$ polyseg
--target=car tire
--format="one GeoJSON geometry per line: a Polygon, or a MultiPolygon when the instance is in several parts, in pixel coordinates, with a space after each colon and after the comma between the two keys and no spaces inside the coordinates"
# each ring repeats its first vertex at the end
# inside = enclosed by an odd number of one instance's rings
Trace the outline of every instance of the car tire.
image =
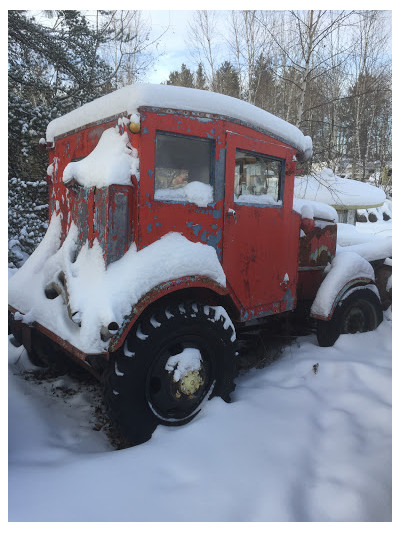
{"type": "Polygon", "coordinates": [[[340,301],[333,314],[330,321],[317,320],[317,338],[319,346],[324,347],[333,346],[336,341],[341,334],[350,334],[375,330],[383,319],[383,315],[381,303],[378,297],[372,290],[365,288],[359,288],[340,301]]]}
{"type": "Polygon", "coordinates": [[[104,375],[104,393],[105,403],[111,417],[121,432],[131,444],[139,444],[150,439],[158,424],[174,426],[186,424],[196,416],[207,399],[218,396],[229,402],[231,392],[235,389],[234,380],[236,373],[236,336],[226,312],[221,313],[221,309],[194,303],[182,303],[162,306],[148,313],[135,324],[129,333],[122,348],[116,351],[104,375]],[[189,355],[193,358],[192,368],[183,359],[189,355]]]}

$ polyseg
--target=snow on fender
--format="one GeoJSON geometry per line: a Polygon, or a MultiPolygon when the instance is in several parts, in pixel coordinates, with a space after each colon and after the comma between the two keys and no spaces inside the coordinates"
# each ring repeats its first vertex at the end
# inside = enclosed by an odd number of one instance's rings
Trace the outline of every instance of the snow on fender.
{"type": "Polygon", "coordinates": [[[354,252],[342,252],[333,259],[331,264],[326,267],[325,271],[327,275],[321,284],[311,308],[311,316],[323,320],[330,320],[337,304],[341,299],[346,291],[350,288],[353,283],[360,282],[368,283],[375,280],[374,270],[370,263],[358,254],[354,252]]]}

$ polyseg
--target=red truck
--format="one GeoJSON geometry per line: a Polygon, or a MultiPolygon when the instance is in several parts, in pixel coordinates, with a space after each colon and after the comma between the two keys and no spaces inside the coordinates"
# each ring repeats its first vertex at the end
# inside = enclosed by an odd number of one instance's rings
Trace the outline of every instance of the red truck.
{"type": "Polygon", "coordinates": [[[40,246],[9,282],[9,324],[16,341],[23,344],[36,365],[48,360],[49,354],[63,353],[83,365],[104,383],[105,401],[113,418],[132,444],[147,441],[158,424],[179,425],[192,420],[206,400],[218,395],[228,402],[235,384],[238,352],[236,335],[255,323],[261,327],[275,317],[291,317],[298,306],[316,322],[318,343],[323,346],[332,345],[341,334],[375,329],[382,319],[382,308],[372,265],[355,252],[336,254],[336,211],[327,206],[293,199],[296,161],[312,157],[312,142],[294,126],[245,102],[210,92],[169,86],[137,84],[98,99],[50,123],[47,131],[49,203],[49,228],[40,246]]]}

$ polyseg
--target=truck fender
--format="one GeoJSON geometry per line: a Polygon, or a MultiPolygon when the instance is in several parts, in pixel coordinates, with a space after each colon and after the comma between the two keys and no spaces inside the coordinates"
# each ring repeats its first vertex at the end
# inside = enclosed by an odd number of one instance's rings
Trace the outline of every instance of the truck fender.
{"type": "MultiPolygon", "coordinates": [[[[317,319],[327,321],[331,320],[334,312],[339,303],[349,296],[355,290],[361,287],[363,288],[367,288],[373,291],[378,297],[380,300],[379,292],[375,284],[373,279],[367,278],[355,278],[350,281],[344,285],[336,295],[330,305],[326,307],[326,311],[323,313],[319,313],[315,310],[314,303],[311,309],[310,316],[317,319]]],[[[317,300],[318,292],[316,298],[317,300]]]]}
{"type": "Polygon", "coordinates": [[[343,298],[348,291],[357,286],[374,285],[375,277],[374,270],[371,264],[365,259],[357,253],[352,251],[344,251],[337,254],[329,265],[325,269],[326,275],[318,290],[311,308],[310,316],[317,319],[327,321],[331,320],[333,314],[338,304],[343,298]]]}
{"type": "Polygon", "coordinates": [[[198,294],[205,290],[214,293],[217,300],[229,293],[228,289],[207,276],[193,275],[163,282],[153,288],[140,299],[132,308],[130,314],[124,317],[124,320],[112,337],[109,344],[109,352],[113,352],[120,348],[129,332],[132,327],[146,309],[160,299],[172,294],[184,291],[187,295],[188,290],[195,290],[198,294]]]}

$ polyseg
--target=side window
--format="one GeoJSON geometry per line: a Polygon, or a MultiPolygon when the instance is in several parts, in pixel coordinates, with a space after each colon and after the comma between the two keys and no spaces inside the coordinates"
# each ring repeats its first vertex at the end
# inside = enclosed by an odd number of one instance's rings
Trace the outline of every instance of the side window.
{"type": "Polygon", "coordinates": [[[214,140],[195,137],[191,137],[163,132],[156,132],[155,161],[155,200],[190,202],[195,203],[200,206],[205,206],[213,202],[213,178],[214,140]]]}
{"type": "Polygon", "coordinates": [[[282,178],[284,169],[283,160],[277,159],[252,152],[247,152],[237,149],[235,159],[235,172],[234,201],[237,203],[259,203],[273,205],[282,205],[283,191],[283,180],[282,178]]]}

